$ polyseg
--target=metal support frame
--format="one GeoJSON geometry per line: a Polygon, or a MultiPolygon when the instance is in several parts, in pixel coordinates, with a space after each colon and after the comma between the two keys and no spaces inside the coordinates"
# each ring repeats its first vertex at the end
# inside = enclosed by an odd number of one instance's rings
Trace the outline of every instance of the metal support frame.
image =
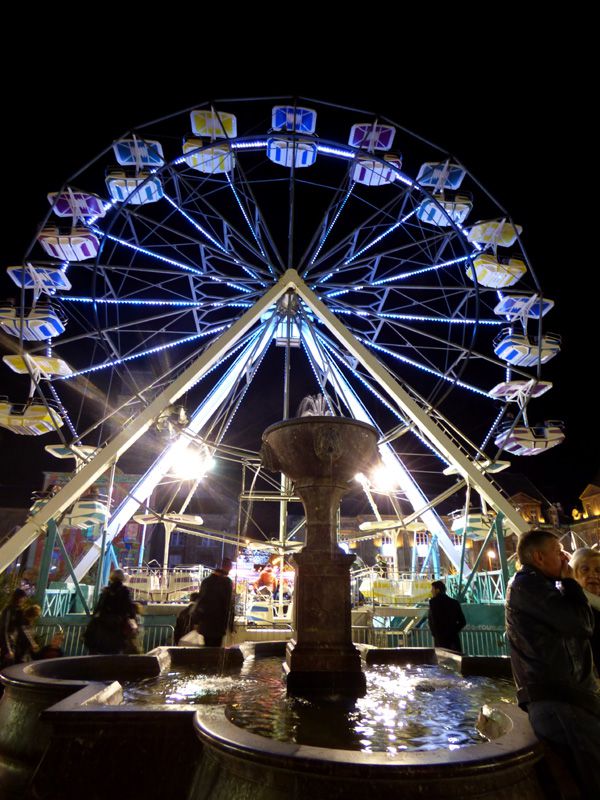
{"type": "Polygon", "coordinates": [[[36,588],[35,598],[36,602],[43,610],[45,596],[48,585],[51,566],[54,549],[58,532],[58,528],[57,524],[54,520],[50,520],[47,527],[46,534],[46,540],[42,554],[36,588]]]}
{"type": "MultiPolygon", "coordinates": [[[[107,444],[94,455],[59,492],[0,548],[0,573],[39,535],[49,521],[56,518],[113,463],[147,431],[161,412],[185,393],[209,371],[286,291],[293,289],[350,354],[360,362],[376,382],[442,456],[455,466],[460,475],[472,485],[486,501],[506,518],[507,525],[516,533],[525,532],[527,524],[499,491],[482,473],[443,428],[429,416],[428,412],[405,390],[376,358],[335,316],[306,285],[295,270],[289,269],[252,307],[211,345],[107,444]]],[[[443,526],[436,522],[433,528],[439,539],[448,538],[444,545],[452,554],[455,550],[443,526]]],[[[148,498],[150,491],[144,497],[136,498],[136,508],[148,498]]],[[[98,553],[92,548],[91,563],[96,560],[98,553]]],[[[90,565],[85,571],[75,568],[80,579],[90,565]]],[[[423,516],[430,514],[434,520],[438,517],[429,510],[423,516]]],[[[422,494],[414,505],[420,506],[422,499],[422,494]]],[[[362,412],[357,418],[364,418],[362,412]]]]}

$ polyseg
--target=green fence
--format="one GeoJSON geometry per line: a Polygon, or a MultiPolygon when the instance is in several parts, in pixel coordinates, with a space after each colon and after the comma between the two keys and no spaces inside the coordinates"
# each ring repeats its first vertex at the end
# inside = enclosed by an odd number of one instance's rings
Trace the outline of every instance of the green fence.
{"type": "MultiPolygon", "coordinates": [[[[87,625],[87,619],[75,621],[57,618],[50,620],[41,620],[36,627],[36,631],[40,644],[47,644],[60,627],[64,630],[65,636],[62,648],[65,656],[80,656],[88,653],[83,641],[83,635],[87,625]]],[[[167,646],[173,644],[174,626],[167,624],[155,624],[145,625],[141,624],[140,629],[142,640],[142,652],[148,652],[158,646],[167,646]]]]}

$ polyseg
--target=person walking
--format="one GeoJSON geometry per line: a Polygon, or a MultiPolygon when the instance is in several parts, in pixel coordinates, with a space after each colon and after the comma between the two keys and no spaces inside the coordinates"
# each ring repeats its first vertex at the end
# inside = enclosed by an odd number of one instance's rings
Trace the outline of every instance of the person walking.
{"type": "Polygon", "coordinates": [[[233,565],[230,559],[224,558],[220,568],[214,570],[212,574],[203,580],[200,587],[199,596],[191,615],[192,624],[204,638],[205,646],[214,647],[221,647],[223,638],[227,630],[234,631],[234,605],[233,584],[228,575],[233,565]]]}
{"type": "Polygon", "coordinates": [[[124,585],[125,576],[122,570],[116,569],[110,575],[109,584],[103,589],[93,616],[86,630],[84,641],[90,653],[103,654],[121,654],[127,652],[130,645],[131,639],[137,634],[136,607],[132,600],[129,589],[124,585]]]}
{"type": "Polygon", "coordinates": [[[191,615],[194,608],[199,597],[199,592],[192,592],[190,595],[190,603],[178,614],[174,630],[174,644],[177,645],[182,637],[189,633],[192,629],[191,615]]]}
{"type": "Polygon", "coordinates": [[[434,640],[435,647],[449,649],[461,653],[462,649],[459,634],[460,630],[465,627],[466,621],[460,603],[446,594],[446,586],[441,580],[432,581],[432,597],[429,601],[428,623],[434,640]]]}

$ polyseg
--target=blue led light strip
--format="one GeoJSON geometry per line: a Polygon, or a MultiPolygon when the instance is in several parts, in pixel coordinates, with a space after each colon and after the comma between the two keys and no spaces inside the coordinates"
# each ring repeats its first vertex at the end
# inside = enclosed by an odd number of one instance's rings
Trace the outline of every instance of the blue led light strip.
{"type": "Polygon", "coordinates": [[[245,265],[231,253],[213,236],[207,231],[176,203],[173,199],[164,194],[166,200],[194,227],[214,244],[220,250],[228,257],[228,259],[237,265],[262,286],[265,287],[266,283],[260,279],[258,275],[251,269],[245,265]]]}
{"type": "Polygon", "coordinates": [[[471,391],[487,398],[491,397],[488,393],[471,385],[451,377],[436,369],[426,366],[407,357],[394,352],[365,338],[360,337],[360,341],[370,348],[380,351],[394,358],[417,368],[423,371],[434,375],[446,381],[471,391]]]}
{"type": "Polygon", "coordinates": [[[172,198],[165,194],[164,197],[190,224],[216,246],[220,250],[227,255],[228,253],[227,249],[213,236],[198,223],[173,200],[172,198]]]}
{"type": "MultiPolygon", "coordinates": [[[[371,384],[354,371],[353,376],[358,378],[368,390],[378,398],[401,422],[405,423],[408,421],[398,411],[396,408],[389,404],[387,400],[380,395],[371,384]]],[[[451,464],[420,432],[416,426],[410,426],[410,432],[416,436],[424,445],[446,465],[451,464]]],[[[320,342],[345,366],[348,367],[345,363],[341,355],[335,351],[335,350],[327,340],[319,334],[317,334],[320,342]]]]}
{"type": "Polygon", "coordinates": [[[411,218],[416,213],[416,209],[415,209],[391,226],[385,231],[378,236],[371,242],[366,245],[344,262],[344,265],[348,265],[357,258],[372,247],[390,234],[411,218]]]}
{"type": "Polygon", "coordinates": [[[175,341],[148,349],[122,358],[116,359],[75,372],[60,379],[65,380],[69,380],[76,377],[98,371],[106,368],[111,367],[139,358],[159,352],[201,338],[215,334],[229,327],[228,325],[222,325],[200,333],[191,335],[175,341]]]}
{"type": "MultiPolygon", "coordinates": [[[[350,308],[331,308],[330,310],[336,314],[358,315],[364,317],[373,317],[379,319],[394,319],[412,321],[432,322],[439,323],[465,325],[479,324],[496,326],[505,324],[505,320],[480,319],[439,317],[414,315],[389,312],[373,312],[366,310],[357,310],[350,308]]],[[[360,291],[360,288],[353,287],[352,291],[360,291]]],[[[331,297],[334,295],[327,295],[331,297]]]]}
{"type": "Polygon", "coordinates": [[[202,306],[202,302],[198,301],[180,300],[137,299],[125,298],[120,299],[116,298],[96,298],[79,296],[61,295],[57,298],[63,301],[85,303],[120,305],[158,306],[189,307],[197,308],[202,306]]]}
{"type": "Polygon", "coordinates": [[[235,288],[240,291],[247,293],[253,293],[252,289],[240,285],[221,277],[213,275],[208,272],[203,272],[195,268],[184,264],[173,259],[168,258],[145,248],[139,246],[120,238],[104,232],[92,226],[91,230],[98,235],[123,246],[186,271],[206,279],[211,280],[220,284],[235,288]]]}
{"type": "Polygon", "coordinates": [[[314,254],[309,263],[309,266],[312,266],[317,258],[326,240],[336,223],[356,185],[356,181],[352,183],[339,207],[339,208],[328,228],[324,234],[314,254]]]}
{"type": "Polygon", "coordinates": [[[392,282],[396,280],[402,280],[409,277],[431,271],[434,271],[455,265],[472,259],[474,254],[463,256],[444,262],[440,264],[414,270],[404,273],[400,273],[396,275],[381,279],[372,282],[372,285],[381,285],[392,282]]]}
{"type": "Polygon", "coordinates": [[[503,415],[505,411],[505,407],[502,407],[498,414],[494,420],[481,445],[479,449],[483,451],[487,445],[499,421],[503,415]]]}
{"type": "Polygon", "coordinates": [[[226,173],[227,180],[245,220],[268,267],[272,274],[274,274],[274,272],[269,261],[269,259],[255,230],[254,229],[246,211],[243,205],[236,189],[228,173],[226,173]]]}

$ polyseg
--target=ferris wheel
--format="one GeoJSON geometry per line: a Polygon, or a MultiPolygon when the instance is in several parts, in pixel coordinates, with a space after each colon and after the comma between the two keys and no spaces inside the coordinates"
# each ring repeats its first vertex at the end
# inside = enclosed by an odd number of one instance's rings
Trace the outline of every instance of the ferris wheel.
{"type": "MultiPolygon", "coordinates": [[[[493,473],[506,455],[535,455],[563,441],[562,423],[533,418],[529,403],[552,387],[542,379],[542,366],[560,351],[560,336],[545,331],[545,317],[554,303],[545,297],[521,242],[526,233],[455,157],[389,119],[363,111],[303,98],[208,101],[126,132],[60,187],[50,187],[48,215],[23,263],[7,269],[21,293],[20,302],[0,306],[0,328],[15,340],[15,352],[3,356],[4,367],[23,375],[23,397],[0,400],[0,426],[21,434],[52,437],[55,455],[70,453],[84,463],[141,413],[292,271],[299,279],[262,310],[227,352],[186,389],[186,425],[214,449],[220,445],[257,372],[271,374],[269,363],[278,344],[286,348],[288,370],[291,351],[304,352],[314,388],[322,391],[332,412],[367,419],[381,430],[383,460],[403,474],[403,492],[416,510],[431,503],[415,476],[426,457],[437,457],[450,475],[454,462],[377,383],[367,365],[335,335],[335,324],[342,326],[481,472],[493,473]]],[[[180,410],[165,402],[156,424],[166,426],[180,410]]]]}

